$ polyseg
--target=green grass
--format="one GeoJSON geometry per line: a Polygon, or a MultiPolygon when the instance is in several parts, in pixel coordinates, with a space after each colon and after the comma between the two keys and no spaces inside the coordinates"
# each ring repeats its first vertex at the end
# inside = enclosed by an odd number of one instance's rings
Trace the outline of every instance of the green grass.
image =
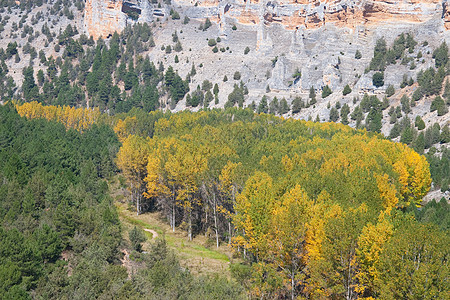
{"type": "MultiPolygon", "coordinates": [[[[169,246],[175,250],[181,257],[190,258],[200,258],[217,260],[228,263],[230,261],[228,255],[219,251],[207,248],[193,241],[189,241],[185,238],[164,229],[157,224],[150,224],[142,220],[137,219],[139,216],[131,216],[127,209],[122,204],[117,204],[116,206],[121,217],[125,222],[139,227],[144,229],[145,228],[155,230],[160,235],[164,236],[169,246]]],[[[153,235],[149,232],[145,232],[147,236],[151,239],[153,235]]]]}

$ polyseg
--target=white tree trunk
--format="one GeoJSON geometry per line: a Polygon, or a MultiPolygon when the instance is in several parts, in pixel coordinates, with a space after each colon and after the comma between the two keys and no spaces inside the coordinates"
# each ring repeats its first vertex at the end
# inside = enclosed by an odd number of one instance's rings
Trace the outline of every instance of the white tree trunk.
{"type": "Polygon", "coordinates": [[[213,200],[214,202],[213,207],[214,219],[214,223],[216,239],[216,247],[219,248],[219,239],[218,230],[217,213],[216,202],[215,193],[213,193],[213,200]]]}

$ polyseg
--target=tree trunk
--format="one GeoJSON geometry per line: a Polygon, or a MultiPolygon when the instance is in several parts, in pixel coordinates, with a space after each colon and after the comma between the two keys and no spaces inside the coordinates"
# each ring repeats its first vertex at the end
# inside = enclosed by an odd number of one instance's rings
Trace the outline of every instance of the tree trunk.
{"type": "Polygon", "coordinates": [[[214,202],[213,207],[214,219],[214,223],[216,239],[216,247],[219,248],[219,239],[218,230],[217,213],[216,202],[215,193],[213,193],[213,200],[214,202]]]}
{"type": "Polygon", "coordinates": [[[291,273],[291,299],[294,300],[295,298],[295,280],[294,282],[295,275],[293,271],[291,273]]]}
{"type": "Polygon", "coordinates": [[[173,184],[172,191],[172,222],[172,231],[175,232],[175,227],[176,223],[175,219],[176,217],[175,204],[176,206],[175,199],[175,188],[173,184]]]}
{"type": "MultiPolygon", "coordinates": [[[[243,246],[244,254],[244,260],[246,257],[246,248],[247,247],[243,246]]],[[[245,236],[245,230],[243,230],[243,236],[245,236]]]]}
{"type": "Polygon", "coordinates": [[[229,244],[231,244],[232,231],[231,228],[231,220],[228,220],[228,224],[229,236],[228,241],[229,239],[229,244]]]}
{"type": "Polygon", "coordinates": [[[208,210],[206,207],[205,212],[205,224],[204,222],[205,226],[204,225],[205,232],[205,237],[207,237],[208,233],[207,228],[208,230],[208,210]]]}
{"type": "Polygon", "coordinates": [[[192,241],[192,209],[189,209],[189,227],[188,232],[189,240],[192,241]]]}
{"type": "Polygon", "coordinates": [[[175,232],[175,223],[176,225],[175,220],[175,204],[173,201],[172,206],[172,219],[171,221],[172,225],[171,223],[172,227],[172,231],[175,232]]]}
{"type": "Polygon", "coordinates": [[[138,194],[136,198],[136,206],[137,216],[139,216],[140,210],[140,195],[138,194]]]}

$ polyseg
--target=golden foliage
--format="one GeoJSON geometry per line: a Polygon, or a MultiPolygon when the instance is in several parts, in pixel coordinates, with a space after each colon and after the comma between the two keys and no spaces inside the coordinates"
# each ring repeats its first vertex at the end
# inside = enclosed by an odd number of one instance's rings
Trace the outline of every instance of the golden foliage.
{"type": "Polygon", "coordinates": [[[50,121],[56,121],[61,123],[68,129],[74,129],[80,131],[86,130],[93,124],[99,120],[101,113],[97,107],[92,109],[82,108],[76,108],[68,106],[45,106],[40,103],[34,101],[15,105],[19,115],[23,116],[30,119],[39,118],[43,118],[50,121]]]}

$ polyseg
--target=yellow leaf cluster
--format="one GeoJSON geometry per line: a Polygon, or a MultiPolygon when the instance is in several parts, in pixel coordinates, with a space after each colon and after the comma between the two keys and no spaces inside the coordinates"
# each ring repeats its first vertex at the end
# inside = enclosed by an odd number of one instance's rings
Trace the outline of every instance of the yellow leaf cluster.
{"type": "Polygon", "coordinates": [[[93,124],[99,120],[101,114],[98,108],[89,109],[85,108],[78,108],[67,106],[45,106],[40,103],[34,101],[15,105],[19,115],[23,116],[30,119],[39,118],[43,118],[52,121],[56,121],[61,123],[68,129],[74,129],[80,131],[86,130],[93,124]]]}

